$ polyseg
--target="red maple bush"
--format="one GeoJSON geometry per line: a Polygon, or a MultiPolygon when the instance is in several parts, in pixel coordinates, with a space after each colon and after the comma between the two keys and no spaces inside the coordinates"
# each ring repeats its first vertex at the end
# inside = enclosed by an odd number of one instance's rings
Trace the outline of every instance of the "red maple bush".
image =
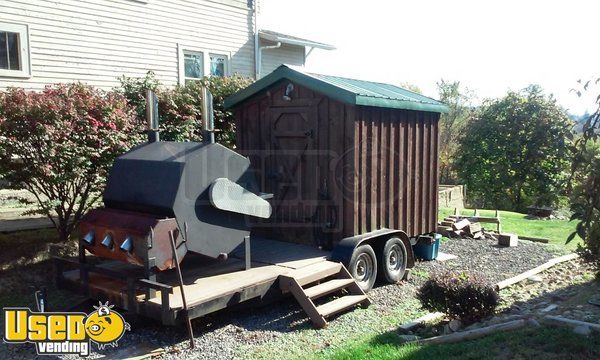
{"type": "Polygon", "coordinates": [[[42,92],[25,91],[21,89],[12,88],[0,93],[0,176],[14,188],[24,188],[36,196],[36,207],[31,213],[44,214],[50,218],[58,231],[60,240],[67,240],[73,232],[82,216],[99,198],[105,184],[106,177],[115,157],[123,153],[140,139],[134,126],[135,114],[123,96],[110,92],[106,93],[89,86],[75,83],[67,85],[60,84],[46,87],[42,92]]]}

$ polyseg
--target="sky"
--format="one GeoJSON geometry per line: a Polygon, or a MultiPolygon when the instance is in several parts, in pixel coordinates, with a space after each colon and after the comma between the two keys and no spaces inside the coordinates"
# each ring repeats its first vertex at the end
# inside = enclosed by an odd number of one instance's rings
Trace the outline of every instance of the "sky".
{"type": "Polygon", "coordinates": [[[600,92],[600,86],[593,88],[580,98],[571,89],[581,88],[576,81],[600,78],[600,35],[597,20],[600,9],[600,2],[595,0],[540,1],[536,0],[489,0],[485,1],[449,0],[368,0],[262,0],[258,27],[335,45],[337,49],[330,51],[315,49],[307,59],[306,68],[310,71],[395,84],[409,83],[418,86],[424,94],[436,98],[437,92],[436,82],[440,80],[459,81],[477,95],[476,104],[485,98],[501,97],[509,90],[517,91],[531,84],[539,84],[547,93],[555,96],[559,104],[575,115],[596,109],[595,98],[600,92]]]}

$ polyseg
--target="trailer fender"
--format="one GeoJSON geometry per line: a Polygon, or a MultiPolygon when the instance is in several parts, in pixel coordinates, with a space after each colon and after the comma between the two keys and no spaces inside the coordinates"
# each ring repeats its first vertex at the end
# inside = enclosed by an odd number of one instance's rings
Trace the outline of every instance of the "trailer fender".
{"type": "Polygon", "coordinates": [[[394,236],[400,238],[403,242],[407,251],[407,268],[410,268],[414,266],[414,255],[412,249],[413,242],[404,231],[384,228],[367,233],[345,238],[340,241],[334,248],[331,255],[331,260],[340,262],[346,266],[348,266],[355,248],[362,244],[368,244],[374,247],[376,251],[381,251],[386,240],[394,236]]]}

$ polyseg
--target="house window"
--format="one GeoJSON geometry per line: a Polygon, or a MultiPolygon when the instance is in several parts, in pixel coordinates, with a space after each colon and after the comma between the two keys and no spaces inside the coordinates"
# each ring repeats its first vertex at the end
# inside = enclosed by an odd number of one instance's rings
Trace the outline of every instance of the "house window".
{"type": "Polygon", "coordinates": [[[26,77],[30,76],[29,48],[28,29],[27,25],[0,22],[0,76],[9,77],[26,77]]]}
{"type": "Polygon", "coordinates": [[[21,71],[21,64],[19,52],[19,34],[12,32],[0,31],[0,68],[7,70],[14,70],[21,71]]]}
{"type": "Polygon", "coordinates": [[[213,76],[218,76],[223,77],[223,76],[227,75],[227,56],[223,55],[214,54],[210,54],[210,75],[213,76]]]}
{"type": "Polygon", "coordinates": [[[218,76],[220,77],[229,75],[229,55],[214,53],[209,50],[200,48],[188,47],[178,43],[179,75],[179,84],[182,85],[191,81],[197,81],[201,79],[205,76],[218,76]]]}
{"type": "Polygon", "coordinates": [[[183,50],[184,60],[184,70],[185,82],[192,81],[200,80],[204,75],[204,57],[202,52],[194,52],[183,50]]]}

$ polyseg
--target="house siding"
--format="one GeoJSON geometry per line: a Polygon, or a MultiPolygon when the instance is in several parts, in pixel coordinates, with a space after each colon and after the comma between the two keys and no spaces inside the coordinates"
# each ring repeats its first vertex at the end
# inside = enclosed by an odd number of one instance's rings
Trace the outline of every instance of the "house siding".
{"type": "MultiPolygon", "coordinates": [[[[230,56],[230,74],[236,73],[248,77],[254,77],[254,42],[253,13],[246,0],[93,0],[0,0],[0,21],[27,24],[29,28],[31,73],[30,79],[0,77],[0,87],[17,86],[32,90],[41,89],[46,85],[52,83],[79,81],[107,89],[117,86],[119,76],[141,77],[151,70],[164,85],[173,86],[179,82],[179,46],[184,49],[213,52],[230,56]]],[[[265,58],[269,63],[268,68],[274,68],[273,64],[287,62],[299,63],[304,60],[304,49],[298,46],[294,51],[284,47],[281,51],[275,50],[265,58]]]]}
{"type": "MultiPolygon", "coordinates": [[[[288,44],[282,44],[279,48],[271,49],[263,49],[262,53],[261,70],[261,76],[265,76],[282,64],[303,66],[305,62],[305,48],[303,47],[287,45],[288,44]]],[[[266,46],[275,45],[275,43],[264,40],[261,41],[261,46],[266,46]]]]}

